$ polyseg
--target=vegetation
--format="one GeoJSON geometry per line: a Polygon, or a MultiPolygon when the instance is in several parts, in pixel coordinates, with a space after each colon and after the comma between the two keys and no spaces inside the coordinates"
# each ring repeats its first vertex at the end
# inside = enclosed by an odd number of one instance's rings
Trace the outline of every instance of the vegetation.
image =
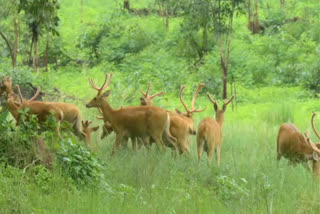
{"type": "Polygon", "coordinates": [[[276,157],[276,138],[280,125],[285,122],[292,122],[303,132],[308,129],[313,141],[317,141],[310,124],[312,112],[320,110],[318,95],[320,91],[320,53],[319,2],[315,0],[302,1],[254,0],[239,1],[197,0],[193,1],[179,0],[83,1],[48,1],[47,7],[34,6],[36,10],[30,9],[31,3],[43,5],[42,0],[26,1],[0,0],[0,48],[0,78],[11,75],[15,85],[29,82],[41,88],[44,100],[73,103],[79,107],[85,120],[91,120],[95,124],[103,124],[95,117],[100,113],[84,107],[96,93],[87,81],[89,77],[101,85],[106,72],[113,72],[113,80],[109,86],[112,92],[108,100],[113,108],[139,105],[139,88],[145,89],[148,81],[152,82],[152,90],[166,92],[153,100],[153,105],[172,110],[182,107],[178,96],[180,85],[187,85],[184,100],[192,99],[192,93],[200,82],[206,83],[195,104],[201,108],[207,106],[207,110],[193,116],[196,127],[203,118],[214,115],[213,107],[205,95],[208,91],[216,100],[235,95],[235,100],[229,104],[225,117],[220,167],[214,160],[211,166],[207,166],[205,157],[198,168],[196,152],[196,137],[190,137],[190,154],[174,157],[170,149],[160,153],[155,146],[149,151],[143,148],[135,152],[128,148],[119,150],[111,159],[110,155],[115,138],[114,133],[100,141],[101,130],[92,134],[91,143],[87,146],[73,135],[68,124],[64,124],[62,140],[56,136],[54,118],[49,119],[44,128],[39,126],[35,118],[16,126],[13,118],[6,112],[0,113],[0,213],[7,213],[232,213],[236,210],[241,213],[320,213],[320,181],[301,165],[292,168],[284,158],[277,167],[276,157]],[[53,162],[48,164],[39,154],[39,140],[43,140],[49,154],[53,154],[53,162]],[[31,48],[38,41],[38,73],[34,72],[33,54],[31,48]],[[36,36],[30,27],[35,21],[38,25],[36,36]],[[129,8],[123,6],[124,2],[129,2],[129,8]],[[220,14],[221,21],[213,18],[220,14]]]}

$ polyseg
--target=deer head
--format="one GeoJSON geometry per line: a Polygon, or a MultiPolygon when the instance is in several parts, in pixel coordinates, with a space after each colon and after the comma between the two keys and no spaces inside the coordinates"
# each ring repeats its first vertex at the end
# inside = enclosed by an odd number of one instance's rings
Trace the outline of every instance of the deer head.
{"type": "Polygon", "coordinates": [[[81,121],[83,130],[84,134],[85,132],[86,138],[86,142],[87,144],[90,143],[91,139],[91,133],[97,131],[99,128],[99,126],[93,127],[88,127],[91,125],[92,121],[85,120],[87,121],[81,121]]]}
{"type": "Polygon", "coordinates": [[[317,148],[317,147],[310,139],[309,133],[306,130],[305,134],[306,138],[306,142],[310,145],[313,151],[312,160],[316,161],[316,162],[320,161],[320,149],[317,148]]]}
{"type": "Polygon", "coordinates": [[[146,92],[144,92],[140,89],[141,94],[144,96],[140,98],[141,105],[145,105],[150,106],[152,105],[152,99],[155,97],[160,95],[164,93],[163,91],[157,93],[151,96],[149,96],[149,92],[151,84],[152,83],[148,82],[148,86],[146,92]]]}
{"type": "Polygon", "coordinates": [[[112,73],[110,73],[109,82],[108,79],[108,74],[106,74],[105,80],[103,84],[100,88],[95,85],[91,77],[89,80],[89,82],[93,89],[97,90],[98,92],[96,96],[87,104],[86,105],[87,108],[98,107],[98,108],[102,107],[101,104],[103,99],[108,97],[111,93],[111,91],[109,90],[103,93],[102,93],[105,88],[110,84],[112,77],[112,73]]]}
{"type": "MultiPolygon", "coordinates": [[[[113,128],[110,122],[106,121],[104,121],[104,123],[102,127],[103,131],[102,129],[102,132],[100,139],[102,140],[103,139],[113,132],[113,128]]],[[[96,118],[100,120],[104,120],[103,116],[96,116],[96,118]]],[[[100,114],[103,115],[103,113],[101,109],[99,107],[98,109],[100,114]]]]}
{"type": "Polygon", "coordinates": [[[224,119],[224,113],[226,110],[228,104],[234,99],[234,94],[229,100],[225,101],[224,102],[224,103],[222,107],[222,109],[220,109],[216,101],[212,99],[212,98],[208,92],[207,95],[210,101],[213,103],[214,109],[216,113],[216,119],[217,121],[222,123],[224,119]]]}
{"type": "Polygon", "coordinates": [[[10,96],[8,95],[13,94],[12,85],[12,78],[10,77],[4,77],[2,80],[2,82],[0,86],[0,94],[6,93],[7,96],[10,96]]]}
{"type": "Polygon", "coordinates": [[[200,83],[193,97],[192,101],[191,110],[189,110],[189,109],[185,103],[182,96],[183,92],[185,88],[185,87],[183,84],[180,88],[180,90],[179,97],[181,102],[185,108],[186,112],[187,113],[183,113],[176,109],[176,112],[179,114],[181,114],[189,118],[192,118],[193,113],[198,112],[203,112],[206,108],[199,110],[194,108],[196,98],[199,92],[204,86],[204,84],[202,83],[200,83]]]}

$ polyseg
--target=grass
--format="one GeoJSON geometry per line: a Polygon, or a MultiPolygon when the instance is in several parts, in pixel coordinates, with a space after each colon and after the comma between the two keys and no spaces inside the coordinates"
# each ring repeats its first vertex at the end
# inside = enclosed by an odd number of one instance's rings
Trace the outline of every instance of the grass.
{"type": "MultiPolygon", "coordinates": [[[[154,148],[148,153],[144,148],[135,153],[130,149],[120,149],[112,159],[110,155],[115,136],[112,135],[100,142],[100,132],[93,135],[93,141],[90,146],[100,160],[107,164],[104,174],[106,180],[96,189],[90,189],[78,190],[70,188],[70,184],[58,172],[54,172],[45,191],[35,182],[27,179],[27,175],[15,175],[1,180],[0,207],[0,213],[136,213],[235,213],[271,213],[320,213],[320,182],[312,174],[302,166],[292,167],[288,166],[286,160],[281,160],[278,167],[276,160],[276,138],[278,129],[281,123],[289,121],[294,122],[301,131],[308,130],[312,133],[310,124],[311,112],[319,108],[316,100],[303,100],[284,94],[280,102],[256,102],[256,97],[248,98],[247,103],[239,103],[235,111],[229,106],[226,113],[223,129],[224,136],[221,154],[221,165],[217,166],[215,159],[210,167],[206,162],[206,156],[204,154],[199,168],[197,162],[195,137],[191,137],[191,155],[174,157],[169,149],[163,153],[154,148]]],[[[95,95],[93,90],[84,90],[83,85],[63,88],[67,93],[75,94],[74,90],[80,92],[82,100],[78,101],[78,105],[81,109],[84,117],[93,120],[95,124],[100,123],[94,118],[98,111],[84,108],[84,103],[95,95]]],[[[209,107],[206,111],[195,115],[195,123],[198,124],[202,118],[213,115],[213,108],[204,95],[200,95],[196,105],[209,107]]],[[[175,96],[170,94],[157,100],[154,105],[170,106],[170,108],[181,105],[175,96]]],[[[110,100],[112,106],[129,105],[116,97],[120,93],[114,89],[115,98],[111,96],[110,100]]],[[[284,89],[270,88],[268,94],[284,89]]],[[[65,79],[75,77],[66,73],[65,79]]],[[[186,100],[189,100],[191,92],[186,94],[186,100]]],[[[56,81],[57,87],[64,82],[56,81]]],[[[295,91],[299,94],[299,89],[287,89],[295,91]]],[[[84,83],[84,78],[77,77],[84,83]]],[[[239,90],[239,97],[243,93],[239,90]]],[[[313,134],[311,139],[316,139],[313,134]]],[[[127,89],[133,91],[136,89],[127,89]]]]}

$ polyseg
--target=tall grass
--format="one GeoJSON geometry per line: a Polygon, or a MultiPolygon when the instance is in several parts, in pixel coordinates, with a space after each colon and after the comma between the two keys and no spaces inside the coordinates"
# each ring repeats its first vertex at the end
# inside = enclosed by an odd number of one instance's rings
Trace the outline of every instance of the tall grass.
{"type": "MultiPolygon", "coordinates": [[[[100,185],[98,189],[76,190],[68,188],[68,182],[64,181],[58,172],[54,172],[45,192],[36,183],[25,179],[25,175],[18,175],[3,179],[2,175],[0,186],[2,190],[0,196],[0,213],[18,212],[23,213],[29,212],[40,213],[235,213],[318,213],[320,209],[320,187],[319,180],[313,178],[312,173],[301,166],[290,167],[285,159],[281,160],[278,167],[276,160],[276,137],[279,126],[264,121],[263,116],[250,122],[234,119],[235,115],[229,108],[226,113],[226,119],[223,129],[224,137],[221,154],[221,164],[219,168],[214,160],[210,167],[206,162],[206,155],[204,155],[199,168],[197,164],[195,137],[191,137],[191,152],[189,156],[179,156],[175,158],[171,151],[161,152],[154,147],[150,152],[143,148],[136,152],[129,149],[120,149],[112,159],[110,155],[114,140],[114,135],[109,136],[107,140],[99,141],[99,134],[95,135],[93,142],[90,146],[103,163],[107,164],[104,174],[106,183],[100,185]]],[[[197,123],[202,119],[202,115],[196,118],[197,123]]]]}

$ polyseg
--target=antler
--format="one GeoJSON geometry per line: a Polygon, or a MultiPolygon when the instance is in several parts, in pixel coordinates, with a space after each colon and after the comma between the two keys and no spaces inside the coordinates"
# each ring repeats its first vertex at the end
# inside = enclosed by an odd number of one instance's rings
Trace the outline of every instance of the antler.
{"type": "Polygon", "coordinates": [[[104,83],[103,84],[100,88],[97,87],[93,81],[93,79],[91,78],[89,78],[89,82],[93,89],[97,90],[99,95],[110,83],[112,78],[112,75],[114,74],[110,73],[109,82],[108,79],[108,74],[107,72],[104,83]]]}
{"type": "Polygon", "coordinates": [[[151,84],[149,81],[148,84],[147,89],[145,94],[142,90],[141,88],[140,91],[145,98],[149,97],[148,96],[148,95],[150,88],[151,84]]]}
{"type": "Polygon", "coordinates": [[[214,100],[213,99],[209,93],[207,93],[207,95],[210,101],[215,105],[217,105],[217,102],[214,100]]]}
{"type": "MultiPolygon", "coordinates": [[[[31,102],[35,100],[39,94],[40,92],[40,87],[38,87],[36,92],[33,97],[28,100],[28,102],[31,102]]],[[[24,99],[21,92],[19,85],[15,86],[17,87],[18,93],[21,101],[21,105],[24,99]]]]}
{"type": "Polygon", "coordinates": [[[179,94],[180,100],[183,105],[188,113],[190,112],[190,111],[184,101],[182,97],[182,94],[185,87],[184,85],[181,85],[180,92],[179,94]]]}
{"type": "Polygon", "coordinates": [[[148,82],[148,86],[145,94],[142,90],[141,88],[140,90],[141,94],[147,99],[153,99],[155,97],[160,95],[164,93],[163,91],[162,91],[151,96],[149,96],[149,93],[151,84],[152,83],[148,82]]]}
{"type": "Polygon", "coordinates": [[[202,83],[200,83],[193,97],[192,102],[192,108],[193,109],[189,110],[182,97],[182,94],[185,87],[183,84],[181,87],[179,96],[181,101],[187,112],[187,114],[191,114],[197,112],[201,112],[205,110],[206,110],[206,106],[204,109],[197,110],[199,109],[194,109],[194,106],[196,98],[199,92],[202,88],[205,85],[202,83]]]}
{"type": "Polygon", "coordinates": [[[202,83],[200,83],[193,97],[192,102],[192,110],[194,110],[194,106],[196,98],[199,92],[204,86],[204,84],[202,83]]]}
{"type": "Polygon", "coordinates": [[[313,111],[312,120],[311,118],[312,127],[315,133],[320,140],[320,136],[318,132],[315,127],[314,123],[314,119],[316,115],[315,111],[314,113],[313,111]]]}
{"type": "Polygon", "coordinates": [[[93,121],[88,121],[87,119],[84,123],[83,119],[81,122],[83,127],[86,128],[88,128],[92,122],[93,121]]]}
{"type": "Polygon", "coordinates": [[[310,137],[308,131],[306,131],[305,134],[307,142],[312,148],[312,149],[318,153],[320,156],[320,150],[315,146],[313,142],[311,142],[310,137]]]}
{"type": "Polygon", "coordinates": [[[232,95],[232,96],[228,101],[224,101],[224,104],[222,105],[226,106],[234,99],[234,95],[232,95]]]}
{"type": "MultiPolygon", "coordinates": [[[[103,116],[96,116],[97,119],[104,120],[103,116]]],[[[103,113],[101,109],[102,108],[98,108],[100,114],[103,115],[103,113]]]]}

